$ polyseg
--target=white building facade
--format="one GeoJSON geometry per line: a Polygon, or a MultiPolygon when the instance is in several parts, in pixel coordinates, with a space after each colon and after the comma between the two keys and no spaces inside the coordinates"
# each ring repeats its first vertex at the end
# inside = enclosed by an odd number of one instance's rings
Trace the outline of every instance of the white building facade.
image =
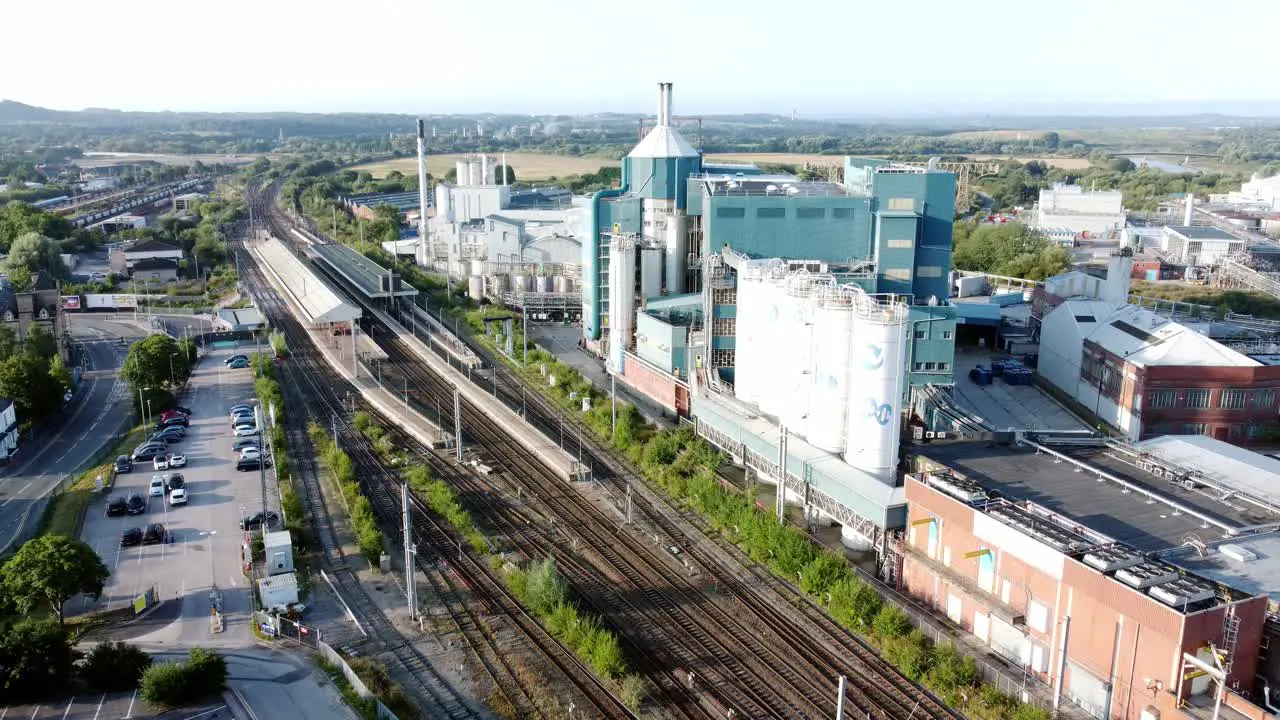
{"type": "Polygon", "coordinates": [[[1100,237],[1114,236],[1125,226],[1126,216],[1122,203],[1122,194],[1118,191],[1087,191],[1079,186],[1057,183],[1052,188],[1041,190],[1034,217],[1033,225],[1036,229],[1055,230],[1067,229],[1077,234],[1100,237]]]}

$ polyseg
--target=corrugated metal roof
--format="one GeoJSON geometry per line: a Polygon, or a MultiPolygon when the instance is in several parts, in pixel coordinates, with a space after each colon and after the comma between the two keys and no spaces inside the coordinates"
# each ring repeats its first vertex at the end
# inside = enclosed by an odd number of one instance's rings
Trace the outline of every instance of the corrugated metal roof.
{"type": "Polygon", "coordinates": [[[1130,305],[1123,305],[1115,309],[1097,324],[1085,337],[1106,350],[1137,366],[1149,366],[1256,367],[1260,363],[1207,337],[1180,323],[1174,322],[1145,309],[1130,305]]]}
{"type": "Polygon", "coordinates": [[[361,317],[361,309],[343,300],[341,295],[304,265],[275,237],[255,246],[269,272],[274,273],[285,286],[286,290],[302,308],[312,323],[319,324],[351,321],[361,317]]]}
{"type": "Polygon", "coordinates": [[[1167,226],[1167,229],[1189,239],[1206,240],[1240,240],[1235,236],[1219,228],[1208,226],[1167,226]]]}
{"type": "Polygon", "coordinates": [[[1157,437],[1137,443],[1137,448],[1176,465],[1195,471],[1226,487],[1232,487],[1280,503],[1280,461],[1265,456],[1204,435],[1172,435],[1157,437]]]}

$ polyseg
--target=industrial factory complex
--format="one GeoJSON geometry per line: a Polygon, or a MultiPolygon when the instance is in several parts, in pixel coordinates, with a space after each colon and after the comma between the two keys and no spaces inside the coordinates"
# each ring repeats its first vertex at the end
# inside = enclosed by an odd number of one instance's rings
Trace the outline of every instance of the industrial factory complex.
{"type": "MultiPolygon", "coordinates": [[[[1234,263],[1250,243],[1220,229],[1186,222],[1157,234],[1131,235],[1119,193],[1090,193],[1062,185],[1042,193],[1032,224],[1070,236],[1120,239],[1103,278],[1080,271],[1015,288],[953,272],[951,257],[958,178],[940,167],[847,156],[840,181],[819,181],[705,160],[673,121],[671,84],[661,84],[656,122],[622,162],[621,184],[585,198],[554,190],[515,189],[496,179],[496,160],[482,154],[458,161],[456,184],[439,184],[429,198],[423,162],[418,236],[392,248],[450,276],[476,299],[487,298],[539,320],[580,321],[580,349],[598,357],[614,381],[691,425],[767,491],[780,518],[794,505],[808,528],[836,538],[879,573],[1015,667],[1029,689],[1098,718],[1263,717],[1273,710],[1280,663],[1268,650],[1280,628],[1280,461],[1241,448],[1274,437],[1280,421],[1280,350],[1257,345],[1280,330],[1250,319],[1209,322],[1132,303],[1130,278],[1154,275],[1134,262],[1148,244],[1190,266],[1234,263]],[[966,396],[1015,407],[998,416],[965,401],[966,396]],[[1018,407],[1054,407],[1055,416],[1017,414],[1018,407]],[[956,340],[980,336],[983,356],[956,340]]],[[[1251,199],[1271,187],[1255,182],[1251,199]]]]}

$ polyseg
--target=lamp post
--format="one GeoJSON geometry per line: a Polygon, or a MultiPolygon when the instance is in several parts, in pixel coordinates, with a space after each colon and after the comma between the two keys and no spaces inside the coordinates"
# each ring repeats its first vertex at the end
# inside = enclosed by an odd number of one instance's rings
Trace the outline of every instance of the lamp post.
{"type": "Polygon", "coordinates": [[[147,425],[150,425],[153,417],[151,407],[152,400],[149,397],[146,402],[147,406],[147,425]]]}
{"type": "Polygon", "coordinates": [[[170,371],[171,388],[176,386],[176,377],[173,359],[179,354],[177,353],[171,353],[169,357],[170,371]]]}

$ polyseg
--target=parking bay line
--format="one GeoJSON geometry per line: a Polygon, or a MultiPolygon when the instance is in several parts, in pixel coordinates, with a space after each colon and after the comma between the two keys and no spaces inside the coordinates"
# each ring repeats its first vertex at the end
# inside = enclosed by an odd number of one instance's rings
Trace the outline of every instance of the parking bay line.
{"type": "Polygon", "coordinates": [[[105,701],[106,693],[104,693],[100,699],[94,716],[94,720],[98,720],[100,714],[105,701]]]}
{"type": "Polygon", "coordinates": [[[64,719],[62,720],[66,720],[71,709],[74,703],[75,698],[76,697],[72,696],[64,713],[62,717],[64,719]]]}

